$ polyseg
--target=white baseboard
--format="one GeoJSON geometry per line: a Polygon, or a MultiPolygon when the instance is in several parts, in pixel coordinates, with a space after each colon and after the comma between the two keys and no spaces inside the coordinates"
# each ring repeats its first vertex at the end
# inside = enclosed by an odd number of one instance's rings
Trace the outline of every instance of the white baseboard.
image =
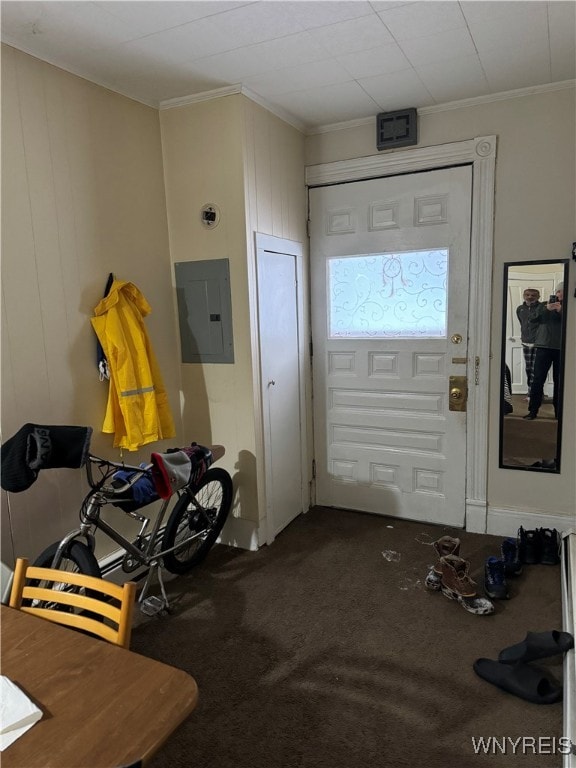
{"type": "Polygon", "coordinates": [[[258,523],[241,518],[235,517],[229,517],[218,540],[218,543],[251,551],[256,551],[261,544],[259,536],[259,527],[258,523]]]}
{"type": "Polygon", "coordinates": [[[539,527],[555,529],[563,534],[574,529],[574,521],[571,516],[563,515],[556,515],[542,510],[532,509],[502,508],[488,506],[486,533],[505,537],[516,536],[520,526],[529,531],[539,527]]]}
{"type": "Polygon", "coordinates": [[[465,530],[474,533],[486,533],[486,512],[487,506],[485,501],[478,501],[471,499],[466,499],[466,513],[465,530]]]}

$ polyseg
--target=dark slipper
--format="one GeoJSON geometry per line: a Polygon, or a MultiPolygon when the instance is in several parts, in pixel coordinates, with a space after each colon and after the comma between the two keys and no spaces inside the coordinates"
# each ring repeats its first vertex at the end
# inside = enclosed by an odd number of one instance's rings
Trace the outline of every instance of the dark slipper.
{"type": "Polygon", "coordinates": [[[513,666],[484,658],[475,660],[473,667],[475,672],[482,678],[503,690],[533,703],[540,704],[551,704],[562,700],[562,687],[545,676],[541,670],[524,664],[518,664],[513,666]]]}
{"type": "Polygon", "coordinates": [[[498,660],[505,664],[514,664],[518,662],[526,663],[538,659],[547,658],[567,651],[574,647],[574,638],[570,633],[553,630],[539,633],[528,632],[525,639],[519,643],[504,649],[499,653],[498,660]]]}

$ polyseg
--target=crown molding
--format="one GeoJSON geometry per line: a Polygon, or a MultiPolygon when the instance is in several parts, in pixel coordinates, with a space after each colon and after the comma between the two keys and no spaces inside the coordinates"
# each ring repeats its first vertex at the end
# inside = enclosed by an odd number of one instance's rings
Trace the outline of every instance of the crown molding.
{"type": "Polygon", "coordinates": [[[228,86],[187,96],[161,101],[158,108],[161,111],[169,109],[178,108],[205,101],[228,96],[235,94],[242,94],[247,98],[261,106],[301,132],[306,133],[306,128],[305,124],[281,108],[272,104],[265,99],[252,91],[241,84],[237,84],[228,86]]]}
{"type": "MultiPolygon", "coordinates": [[[[548,84],[528,87],[449,102],[417,109],[418,115],[424,115],[476,106],[484,104],[551,92],[576,88],[576,80],[572,79],[548,84]]],[[[375,116],[321,126],[307,130],[307,135],[313,135],[354,128],[373,124],[375,116]]]]}
{"type": "Polygon", "coordinates": [[[187,106],[192,104],[240,93],[242,92],[242,87],[239,83],[234,85],[227,86],[199,93],[160,101],[158,107],[159,111],[187,106]]]}

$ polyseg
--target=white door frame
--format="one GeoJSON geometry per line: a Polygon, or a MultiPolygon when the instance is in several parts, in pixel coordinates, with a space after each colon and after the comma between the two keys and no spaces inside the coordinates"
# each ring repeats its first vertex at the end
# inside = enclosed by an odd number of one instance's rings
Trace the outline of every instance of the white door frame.
{"type": "MultiPolygon", "coordinates": [[[[308,340],[308,332],[305,322],[303,248],[302,243],[256,232],[255,237],[256,260],[260,259],[266,251],[294,256],[296,261],[297,289],[297,313],[298,325],[300,412],[302,499],[302,509],[305,513],[310,507],[309,486],[310,473],[307,442],[306,373],[308,366],[306,356],[308,340]]],[[[271,504],[267,489],[271,488],[270,466],[266,459],[268,454],[269,436],[264,409],[264,386],[262,372],[260,346],[258,344],[255,365],[257,373],[259,407],[255,410],[257,451],[262,460],[257,461],[257,471],[262,480],[258,485],[259,508],[265,510],[266,516],[264,523],[265,543],[270,545],[275,539],[275,529],[271,504]]],[[[260,320],[258,316],[258,328],[260,320]]]]}
{"type": "Polygon", "coordinates": [[[308,187],[394,175],[402,173],[432,170],[454,165],[469,164],[473,165],[471,236],[469,336],[472,332],[468,348],[468,370],[473,372],[469,385],[467,429],[466,496],[466,530],[484,533],[487,529],[488,396],[490,368],[490,327],[491,323],[494,201],[496,146],[496,136],[484,136],[460,142],[399,151],[384,155],[378,155],[315,165],[306,167],[306,183],[308,187]]]}

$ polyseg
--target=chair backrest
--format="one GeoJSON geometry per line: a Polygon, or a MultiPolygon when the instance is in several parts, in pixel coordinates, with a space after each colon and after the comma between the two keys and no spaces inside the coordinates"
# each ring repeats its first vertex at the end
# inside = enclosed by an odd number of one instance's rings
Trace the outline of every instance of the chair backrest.
{"type": "Polygon", "coordinates": [[[2,604],[7,604],[9,599],[11,589],[13,574],[12,569],[3,562],[0,561],[0,600],[2,604]]]}
{"type": "Polygon", "coordinates": [[[16,562],[9,604],[13,608],[95,635],[125,648],[129,648],[132,625],[132,617],[136,592],[136,583],[128,582],[121,586],[96,577],[55,569],[30,566],[26,558],[18,558],[16,562]]]}

